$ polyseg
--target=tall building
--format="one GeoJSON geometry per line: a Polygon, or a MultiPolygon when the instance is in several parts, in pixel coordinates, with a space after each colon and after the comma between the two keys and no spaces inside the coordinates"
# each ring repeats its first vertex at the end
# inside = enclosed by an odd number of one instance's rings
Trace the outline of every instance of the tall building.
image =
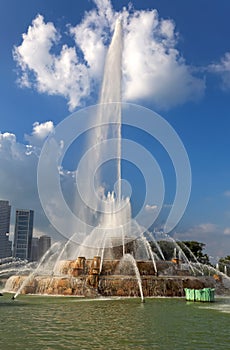
{"type": "Polygon", "coordinates": [[[7,233],[5,234],[0,234],[0,259],[10,257],[12,257],[12,243],[9,239],[9,234],[7,233]]]}
{"type": "Polygon", "coordinates": [[[9,233],[10,226],[10,222],[11,206],[9,205],[9,201],[4,200],[0,200],[0,234],[4,234],[9,233]]]}
{"type": "Polygon", "coordinates": [[[16,210],[16,217],[15,226],[14,239],[13,256],[17,258],[31,260],[32,256],[32,245],[33,227],[34,211],[32,210],[24,210],[18,209],[20,210],[16,210]]]}
{"type": "Polygon", "coordinates": [[[9,205],[9,201],[4,200],[0,200],[0,258],[4,258],[12,256],[12,244],[9,238],[10,222],[11,206],[9,205]]]}
{"type": "Polygon", "coordinates": [[[33,237],[32,240],[32,251],[31,260],[34,261],[38,261],[39,259],[39,238],[35,237],[33,237]]]}
{"type": "Polygon", "coordinates": [[[51,246],[51,237],[44,235],[39,238],[39,258],[41,258],[47,251],[51,246]]]}
{"type": "Polygon", "coordinates": [[[34,261],[38,261],[47,251],[51,246],[51,237],[47,236],[48,235],[44,235],[39,238],[35,237],[32,238],[32,253],[31,260],[34,261]]]}

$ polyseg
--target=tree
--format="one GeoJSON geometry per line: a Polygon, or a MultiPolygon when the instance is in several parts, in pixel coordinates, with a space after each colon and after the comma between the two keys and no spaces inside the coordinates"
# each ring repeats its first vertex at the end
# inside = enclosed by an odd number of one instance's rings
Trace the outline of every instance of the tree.
{"type": "Polygon", "coordinates": [[[228,275],[230,274],[230,255],[228,255],[228,256],[220,258],[219,261],[219,269],[222,273],[223,272],[228,275]]]}
{"type": "Polygon", "coordinates": [[[228,255],[228,256],[220,258],[219,260],[219,264],[220,263],[227,265],[230,265],[230,255],[228,255]]]}
{"type": "MultiPolygon", "coordinates": [[[[165,258],[165,260],[170,260],[174,257],[175,251],[176,249],[176,257],[180,256],[179,252],[179,248],[183,252],[188,259],[189,261],[194,262],[198,262],[197,261],[203,264],[207,264],[210,265],[209,259],[208,255],[203,253],[203,250],[205,246],[205,244],[200,242],[194,241],[176,241],[176,242],[164,240],[159,240],[158,243],[162,251],[165,258]]],[[[158,255],[160,254],[159,253],[154,242],[150,242],[153,252],[154,252],[158,255]]]]}
{"type": "MultiPolygon", "coordinates": [[[[165,260],[170,261],[173,257],[175,245],[173,242],[164,240],[161,240],[157,242],[164,256],[165,260]]],[[[150,244],[153,251],[154,252],[159,256],[160,255],[158,250],[154,242],[150,241],[150,244]]]]}
{"type": "Polygon", "coordinates": [[[200,242],[194,241],[184,241],[180,243],[177,244],[179,244],[186,255],[190,260],[194,260],[194,257],[192,257],[192,253],[194,255],[198,262],[202,263],[203,264],[210,264],[210,263],[208,255],[203,253],[203,250],[205,246],[205,244],[200,242]],[[182,246],[185,245],[188,249],[182,246]],[[189,252],[189,251],[191,251],[190,255],[189,252]],[[186,251],[187,249],[187,253],[186,251]]]}

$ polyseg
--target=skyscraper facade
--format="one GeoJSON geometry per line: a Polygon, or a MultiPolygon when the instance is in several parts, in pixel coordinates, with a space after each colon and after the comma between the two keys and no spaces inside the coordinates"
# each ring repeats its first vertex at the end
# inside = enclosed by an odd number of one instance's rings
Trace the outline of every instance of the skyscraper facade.
{"type": "Polygon", "coordinates": [[[0,234],[4,234],[9,233],[10,226],[10,222],[11,206],[9,205],[9,201],[4,200],[0,200],[0,234]]]}
{"type": "Polygon", "coordinates": [[[9,201],[4,200],[0,200],[0,259],[12,256],[12,245],[10,240],[9,239],[10,222],[11,206],[9,205],[9,201]]]}
{"type": "Polygon", "coordinates": [[[14,243],[13,256],[17,258],[29,260],[30,261],[32,257],[32,245],[33,227],[34,211],[32,210],[24,210],[18,209],[20,210],[16,210],[15,232],[14,233],[14,243]]]}
{"type": "Polygon", "coordinates": [[[35,237],[32,238],[32,261],[37,261],[42,258],[43,255],[48,251],[51,246],[51,237],[47,236],[48,235],[44,235],[39,238],[35,237]]]}
{"type": "Polygon", "coordinates": [[[41,258],[48,250],[51,246],[51,237],[47,236],[48,235],[44,235],[39,238],[39,258],[41,258]]]}
{"type": "Polygon", "coordinates": [[[32,251],[31,260],[34,261],[38,261],[39,259],[39,238],[37,237],[33,237],[32,240],[32,251]]]}

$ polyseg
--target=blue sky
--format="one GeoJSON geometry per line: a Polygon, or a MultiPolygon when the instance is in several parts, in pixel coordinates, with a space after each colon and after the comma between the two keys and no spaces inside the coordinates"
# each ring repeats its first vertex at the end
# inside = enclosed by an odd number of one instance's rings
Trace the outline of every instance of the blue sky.
{"type": "MultiPolygon", "coordinates": [[[[111,2],[104,0],[78,2],[71,0],[65,2],[20,0],[20,2],[2,0],[0,6],[0,41],[2,45],[0,56],[0,92],[1,96],[0,151],[0,198],[9,199],[13,207],[30,207],[35,209],[35,234],[47,233],[54,234],[39,205],[36,189],[36,174],[37,156],[45,138],[54,127],[72,112],[97,102],[105,53],[113,31],[114,18],[121,12],[129,19],[125,27],[127,37],[124,55],[124,69],[126,73],[123,90],[125,100],[154,110],[166,119],[178,133],[188,153],[192,171],[192,190],[189,204],[181,221],[173,234],[176,238],[190,240],[194,239],[206,243],[208,253],[217,256],[230,254],[230,164],[229,159],[230,135],[230,72],[229,15],[230,5],[229,0],[215,1],[198,0],[185,2],[178,0],[132,1],[132,7],[128,1],[111,2]],[[82,35],[92,26],[92,17],[96,28],[94,38],[82,35]],[[139,61],[135,62],[134,57],[139,57],[139,61]],[[66,66],[70,71],[66,76],[66,66]],[[29,152],[33,147],[33,155],[29,152]],[[32,31],[29,36],[29,26],[32,31]]],[[[166,176],[169,188],[165,203],[170,201],[175,190],[169,176],[166,176]]],[[[156,156],[163,162],[160,166],[166,171],[170,168],[158,152],[156,156]]],[[[66,161],[65,168],[71,168],[71,164],[66,161]]],[[[133,207],[139,199],[137,192],[133,207]]],[[[138,187],[138,175],[136,175],[136,187],[138,187]]],[[[151,142],[146,138],[146,145],[151,142]]]]}

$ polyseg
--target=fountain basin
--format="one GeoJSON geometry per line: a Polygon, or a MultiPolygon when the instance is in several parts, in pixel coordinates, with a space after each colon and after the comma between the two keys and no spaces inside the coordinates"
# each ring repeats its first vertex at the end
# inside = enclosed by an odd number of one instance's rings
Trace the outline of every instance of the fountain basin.
{"type": "MultiPolygon", "coordinates": [[[[107,276],[100,276],[95,285],[95,280],[90,276],[73,277],[69,276],[56,276],[52,277],[42,276],[35,276],[26,283],[20,294],[36,294],[59,295],[81,296],[90,297],[104,296],[131,297],[136,297],[140,296],[140,293],[136,277],[135,276],[119,275],[109,275],[107,276]]],[[[189,276],[185,277],[179,276],[163,276],[159,277],[153,276],[141,276],[142,287],[144,297],[158,296],[173,297],[180,297],[185,295],[184,290],[185,288],[196,289],[203,289],[211,286],[214,287],[215,283],[214,279],[211,277],[195,277],[189,276]]],[[[21,287],[22,283],[26,280],[27,276],[11,276],[8,280],[5,289],[10,292],[16,292],[21,287]]]]}
{"type": "MultiPolygon", "coordinates": [[[[5,290],[11,292],[16,292],[22,287],[20,294],[37,294],[78,296],[92,297],[105,296],[110,297],[114,296],[119,297],[136,297],[140,296],[140,289],[138,284],[137,277],[131,265],[126,262],[120,264],[121,260],[104,260],[100,271],[101,258],[97,256],[92,259],[85,259],[83,256],[75,260],[70,260],[60,261],[58,274],[50,276],[38,274],[29,276],[11,276],[6,283],[5,290]]],[[[184,276],[181,270],[177,270],[172,262],[161,261],[157,262],[158,274],[154,269],[152,261],[136,261],[137,267],[140,273],[140,280],[144,297],[161,296],[173,297],[174,296],[180,297],[185,295],[185,288],[196,289],[201,289],[209,287],[213,288],[216,282],[214,278],[210,276],[184,276]],[[169,271],[174,274],[167,275],[169,271]]]]}

